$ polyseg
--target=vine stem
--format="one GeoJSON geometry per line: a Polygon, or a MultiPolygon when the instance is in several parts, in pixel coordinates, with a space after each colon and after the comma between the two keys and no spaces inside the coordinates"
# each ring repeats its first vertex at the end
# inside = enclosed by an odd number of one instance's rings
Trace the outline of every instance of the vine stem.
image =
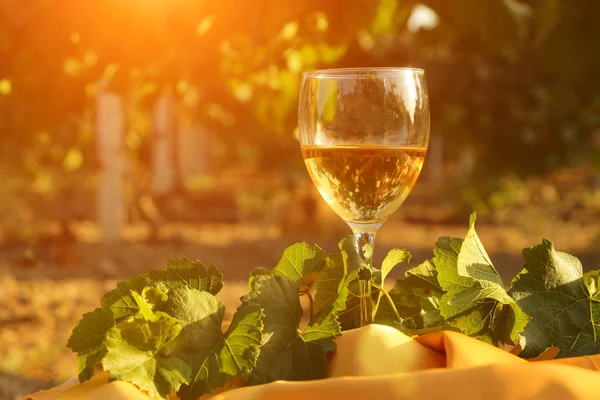
{"type": "MultiPolygon", "coordinates": [[[[374,307],[373,313],[374,317],[375,317],[379,308],[380,303],[381,301],[381,297],[383,296],[379,295],[376,303],[374,307]]],[[[373,281],[372,284],[375,284],[373,281]]]]}
{"type": "MultiPolygon", "coordinates": [[[[383,287],[376,284],[375,282],[371,281],[371,285],[378,290],[385,296],[393,310],[398,322],[401,322],[402,320],[392,299],[389,294],[383,287]]],[[[379,299],[377,303],[377,309],[379,305],[379,299]]],[[[378,312],[376,308],[375,313],[378,312]]]]}

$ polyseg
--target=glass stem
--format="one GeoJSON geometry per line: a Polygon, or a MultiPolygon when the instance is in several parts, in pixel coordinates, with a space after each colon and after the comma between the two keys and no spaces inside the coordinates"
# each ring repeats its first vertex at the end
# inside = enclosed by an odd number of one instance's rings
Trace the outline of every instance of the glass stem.
{"type": "MultiPolygon", "coordinates": [[[[373,323],[373,310],[374,306],[371,291],[371,284],[370,279],[361,279],[359,282],[360,308],[360,326],[364,326],[373,323]]],[[[369,271],[372,272],[372,257],[374,246],[375,236],[376,232],[360,232],[354,231],[355,242],[358,253],[364,260],[369,271]]]]}

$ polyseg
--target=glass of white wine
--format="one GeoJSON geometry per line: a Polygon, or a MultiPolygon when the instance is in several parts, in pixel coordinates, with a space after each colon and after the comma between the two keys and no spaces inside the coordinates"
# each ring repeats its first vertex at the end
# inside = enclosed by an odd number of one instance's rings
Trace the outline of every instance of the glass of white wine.
{"type": "MultiPolygon", "coordinates": [[[[349,226],[353,232],[358,252],[370,270],[375,237],[379,228],[402,204],[415,184],[423,165],[429,140],[430,123],[428,98],[424,70],[412,68],[354,68],[313,71],[304,74],[299,98],[299,128],[301,149],[309,174],[321,195],[329,205],[349,226]]],[[[371,292],[371,283],[367,280],[359,280],[360,311],[360,326],[372,323],[373,302],[371,292]]]]}

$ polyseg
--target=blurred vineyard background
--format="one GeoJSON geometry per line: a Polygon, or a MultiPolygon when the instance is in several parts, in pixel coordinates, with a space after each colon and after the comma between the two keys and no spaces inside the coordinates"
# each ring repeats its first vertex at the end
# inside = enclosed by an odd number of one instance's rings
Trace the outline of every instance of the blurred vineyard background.
{"type": "Polygon", "coordinates": [[[297,98],[302,71],[324,68],[372,66],[415,66],[426,70],[432,112],[430,152],[423,173],[409,200],[381,231],[375,261],[395,245],[408,248],[419,262],[428,257],[438,235],[463,235],[470,211],[478,210],[481,235],[501,273],[512,276],[521,266],[519,250],[549,236],[560,249],[580,256],[587,268],[598,267],[600,200],[600,2],[596,0],[292,0],[0,0],[0,400],[74,376],[76,361],[63,344],[82,313],[92,309],[117,280],[161,265],[168,256],[188,256],[219,265],[229,285],[222,300],[231,305],[246,290],[244,281],[251,267],[274,265],[285,247],[298,239],[315,242],[332,251],[347,229],[321,200],[307,177],[297,142],[297,98]]]}

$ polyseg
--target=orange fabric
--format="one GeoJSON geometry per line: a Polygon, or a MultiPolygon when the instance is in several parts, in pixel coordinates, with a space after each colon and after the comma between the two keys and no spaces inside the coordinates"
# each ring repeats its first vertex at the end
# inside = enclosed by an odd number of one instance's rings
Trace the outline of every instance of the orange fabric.
{"type": "MultiPolygon", "coordinates": [[[[505,351],[486,344],[480,341],[456,332],[448,331],[442,331],[421,336],[413,339],[428,348],[444,354],[446,358],[446,368],[458,369],[491,364],[495,364],[507,362],[512,363],[524,363],[533,364],[505,351]]],[[[535,364],[545,363],[549,364],[573,366],[594,371],[600,372],[600,354],[596,355],[548,360],[535,362],[535,364]]],[[[597,398],[600,400],[600,394],[597,398]]]]}
{"type": "Polygon", "coordinates": [[[459,333],[450,331],[443,331],[425,335],[415,338],[417,342],[428,348],[436,351],[445,355],[446,363],[446,368],[461,369],[487,365],[491,364],[510,363],[525,363],[528,362],[516,356],[498,348],[459,333]]]}
{"type": "Polygon", "coordinates": [[[422,345],[410,337],[403,334],[393,327],[372,324],[362,328],[346,331],[336,339],[338,350],[328,363],[327,376],[331,378],[346,376],[370,376],[412,372],[425,369],[442,368],[446,367],[446,356],[440,352],[422,345]]]}
{"type": "MultiPolygon", "coordinates": [[[[568,365],[600,372],[600,354],[592,356],[586,356],[573,358],[557,359],[558,360],[540,361],[543,363],[555,364],[568,365]]],[[[600,394],[599,397],[600,400],[600,394]]]]}
{"type": "MultiPolygon", "coordinates": [[[[348,363],[360,363],[364,360],[365,348],[373,347],[372,358],[365,364],[343,370],[349,375],[358,374],[363,376],[337,376],[317,381],[303,382],[279,382],[258,386],[235,389],[212,396],[211,400],[307,400],[347,399],[352,400],[376,399],[513,400],[600,400],[600,355],[544,361],[528,362],[509,353],[469,337],[453,332],[438,332],[411,339],[399,332],[385,327],[371,326],[344,333],[346,341],[338,340],[338,356],[348,363]],[[385,366],[378,375],[373,366],[373,359],[385,366]],[[425,360],[410,360],[411,357],[432,357],[432,363],[425,360]],[[396,336],[389,341],[387,335],[396,336]]],[[[67,400],[76,398],[90,400],[113,400],[148,399],[145,395],[132,389],[132,385],[121,382],[108,383],[106,374],[101,374],[86,384],[60,387],[26,397],[27,400],[67,400]]]]}
{"type": "MultiPolygon", "coordinates": [[[[407,400],[421,399],[468,400],[600,400],[600,355],[536,362],[528,362],[508,352],[456,332],[446,331],[424,335],[413,340],[426,349],[442,354],[445,359],[445,368],[416,369],[411,372],[404,372],[375,376],[351,377],[339,377],[309,382],[276,382],[265,385],[237,389],[214,396],[211,400],[273,400],[277,399],[294,400],[321,400],[336,399],[363,400],[369,398],[407,400]]],[[[408,362],[413,366],[425,364],[402,360],[394,354],[399,363],[408,362]]],[[[376,356],[385,358],[385,352],[376,356]]]]}
{"type": "Polygon", "coordinates": [[[534,367],[530,365],[519,363],[514,365],[504,364],[494,364],[462,370],[426,370],[416,373],[366,377],[335,378],[303,383],[297,382],[277,382],[266,385],[238,389],[215,396],[212,400],[304,400],[308,399],[315,400],[343,399],[362,400],[368,399],[425,400],[535,400],[592,400],[600,398],[600,377],[599,373],[562,365],[551,365],[541,364],[534,367]]]}
{"type": "Polygon", "coordinates": [[[108,373],[103,372],[95,375],[91,380],[83,384],[79,384],[77,381],[65,384],[49,390],[40,392],[26,397],[22,400],[122,400],[149,400],[149,397],[134,386],[128,382],[116,381],[108,383],[108,373]]]}

